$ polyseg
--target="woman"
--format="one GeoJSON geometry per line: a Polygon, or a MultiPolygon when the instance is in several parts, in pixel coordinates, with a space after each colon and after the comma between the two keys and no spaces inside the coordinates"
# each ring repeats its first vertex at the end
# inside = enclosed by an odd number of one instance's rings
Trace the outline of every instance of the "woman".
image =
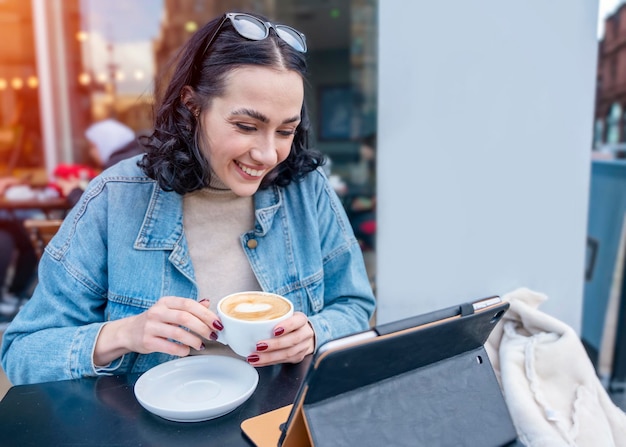
{"type": "Polygon", "coordinates": [[[274,329],[274,338],[260,341],[246,361],[255,366],[300,361],[327,340],[366,328],[375,306],[358,244],[342,207],[321,169],[322,156],[308,147],[309,125],[304,99],[305,37],[294,29],[245,14],[227,14],[203,27],[187,42],[157,108],[154,133],[143,142],[148,154],[120,162],[92,181],[41,259],[40,282],[33,297],[3,335],[2,366],[14,384],[114,373],[141,372],[168,360],[210,347],[223,327],[214,310],[219,298],[233,292],[257,289],[281,294],[292,301],[297,312],[274,329]]]}

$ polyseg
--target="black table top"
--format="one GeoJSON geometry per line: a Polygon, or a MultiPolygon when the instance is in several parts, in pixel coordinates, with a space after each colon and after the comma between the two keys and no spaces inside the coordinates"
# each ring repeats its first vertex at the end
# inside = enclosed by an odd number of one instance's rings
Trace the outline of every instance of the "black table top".
{"type": "Polygon", "coordinates": [[[203,446],[248,446],[252,445],[241,431],[240,424],[243,420],[292,403],[310,362],[310,357],[298,365],[285,364],[259,368],[259,384],[251,397],[231,413],[209,421],[190,423],[171,422],[154,415],[143,409],[134,396],[133,386],[140,375],[109,376],[18,386],[12,387],[0,403],[0,445],[5,447],[50,446],[178,446],[184,447],[203,446]]]}

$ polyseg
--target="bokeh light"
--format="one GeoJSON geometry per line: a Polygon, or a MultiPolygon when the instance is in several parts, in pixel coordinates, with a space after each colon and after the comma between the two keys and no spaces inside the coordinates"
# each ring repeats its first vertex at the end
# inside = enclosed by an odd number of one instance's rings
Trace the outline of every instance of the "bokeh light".
{"type": "Polygon", "coordinates": [[[29,88],[34,89],[38,87],[39,86],[39,82],[37,77],[33,75],[32,75],[28,77],[26,82],[29,88]]]}
{"type": "Polygon", "coordinates": [[[16,90],[18,90],[22,89],[24,85],[24,81],[20,78],[19,77],[15,77],[11,79],[11,87],[16,90]]]}
{"type": "Polygon", "coordinates": [[[79,84],[85,86],[90,84],[91,82],[91,77],[89,73],[82,72],[78,77],[78,80],[79,84]]]}
{"type": "Polygon", "coordinates": [[[184,26],[185,30],[190,33],[196,32],[198,28],[198,24],[194,21],[187,21],[184,26]]]}

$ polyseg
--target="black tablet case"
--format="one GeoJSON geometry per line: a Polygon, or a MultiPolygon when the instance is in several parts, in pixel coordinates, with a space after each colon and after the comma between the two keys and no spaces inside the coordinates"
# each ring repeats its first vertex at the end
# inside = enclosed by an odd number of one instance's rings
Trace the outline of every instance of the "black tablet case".
{"type": "MultiPolygon", "coordinates": [[[[475,312],[471,303],[457,306],[376,327],[377,337],[319,354],[313,361],[277,443],[284,447],[311,445],[318,447],[331,446],[502,446],[516,442],[516,433],[494,372],[484,347],[490,333],[508,307],[508,303],[499,303],[475,312]]],[[[274,439],[271,444],[256,440],[244,421],[241,428],[258,445],[277,445],[274,439]]]]}

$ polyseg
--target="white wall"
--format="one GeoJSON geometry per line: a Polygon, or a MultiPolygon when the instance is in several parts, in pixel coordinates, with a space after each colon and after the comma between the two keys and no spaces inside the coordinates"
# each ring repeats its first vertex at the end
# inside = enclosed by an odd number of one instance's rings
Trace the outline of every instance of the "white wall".
{"type": "Polygon", "coordinates": [[[380,0],[379,5],[378,241],[377,294],[379,298],[378,323],[386,322],[487,295],[503,294],[522,285],[549,295],[541,309],[573,326],[580,334],[583,287],[590,157],[597,46],[596,38],[597,0],[529,0],[514,2],[498,0],[474,0],[418,1],[380,0]]]}

